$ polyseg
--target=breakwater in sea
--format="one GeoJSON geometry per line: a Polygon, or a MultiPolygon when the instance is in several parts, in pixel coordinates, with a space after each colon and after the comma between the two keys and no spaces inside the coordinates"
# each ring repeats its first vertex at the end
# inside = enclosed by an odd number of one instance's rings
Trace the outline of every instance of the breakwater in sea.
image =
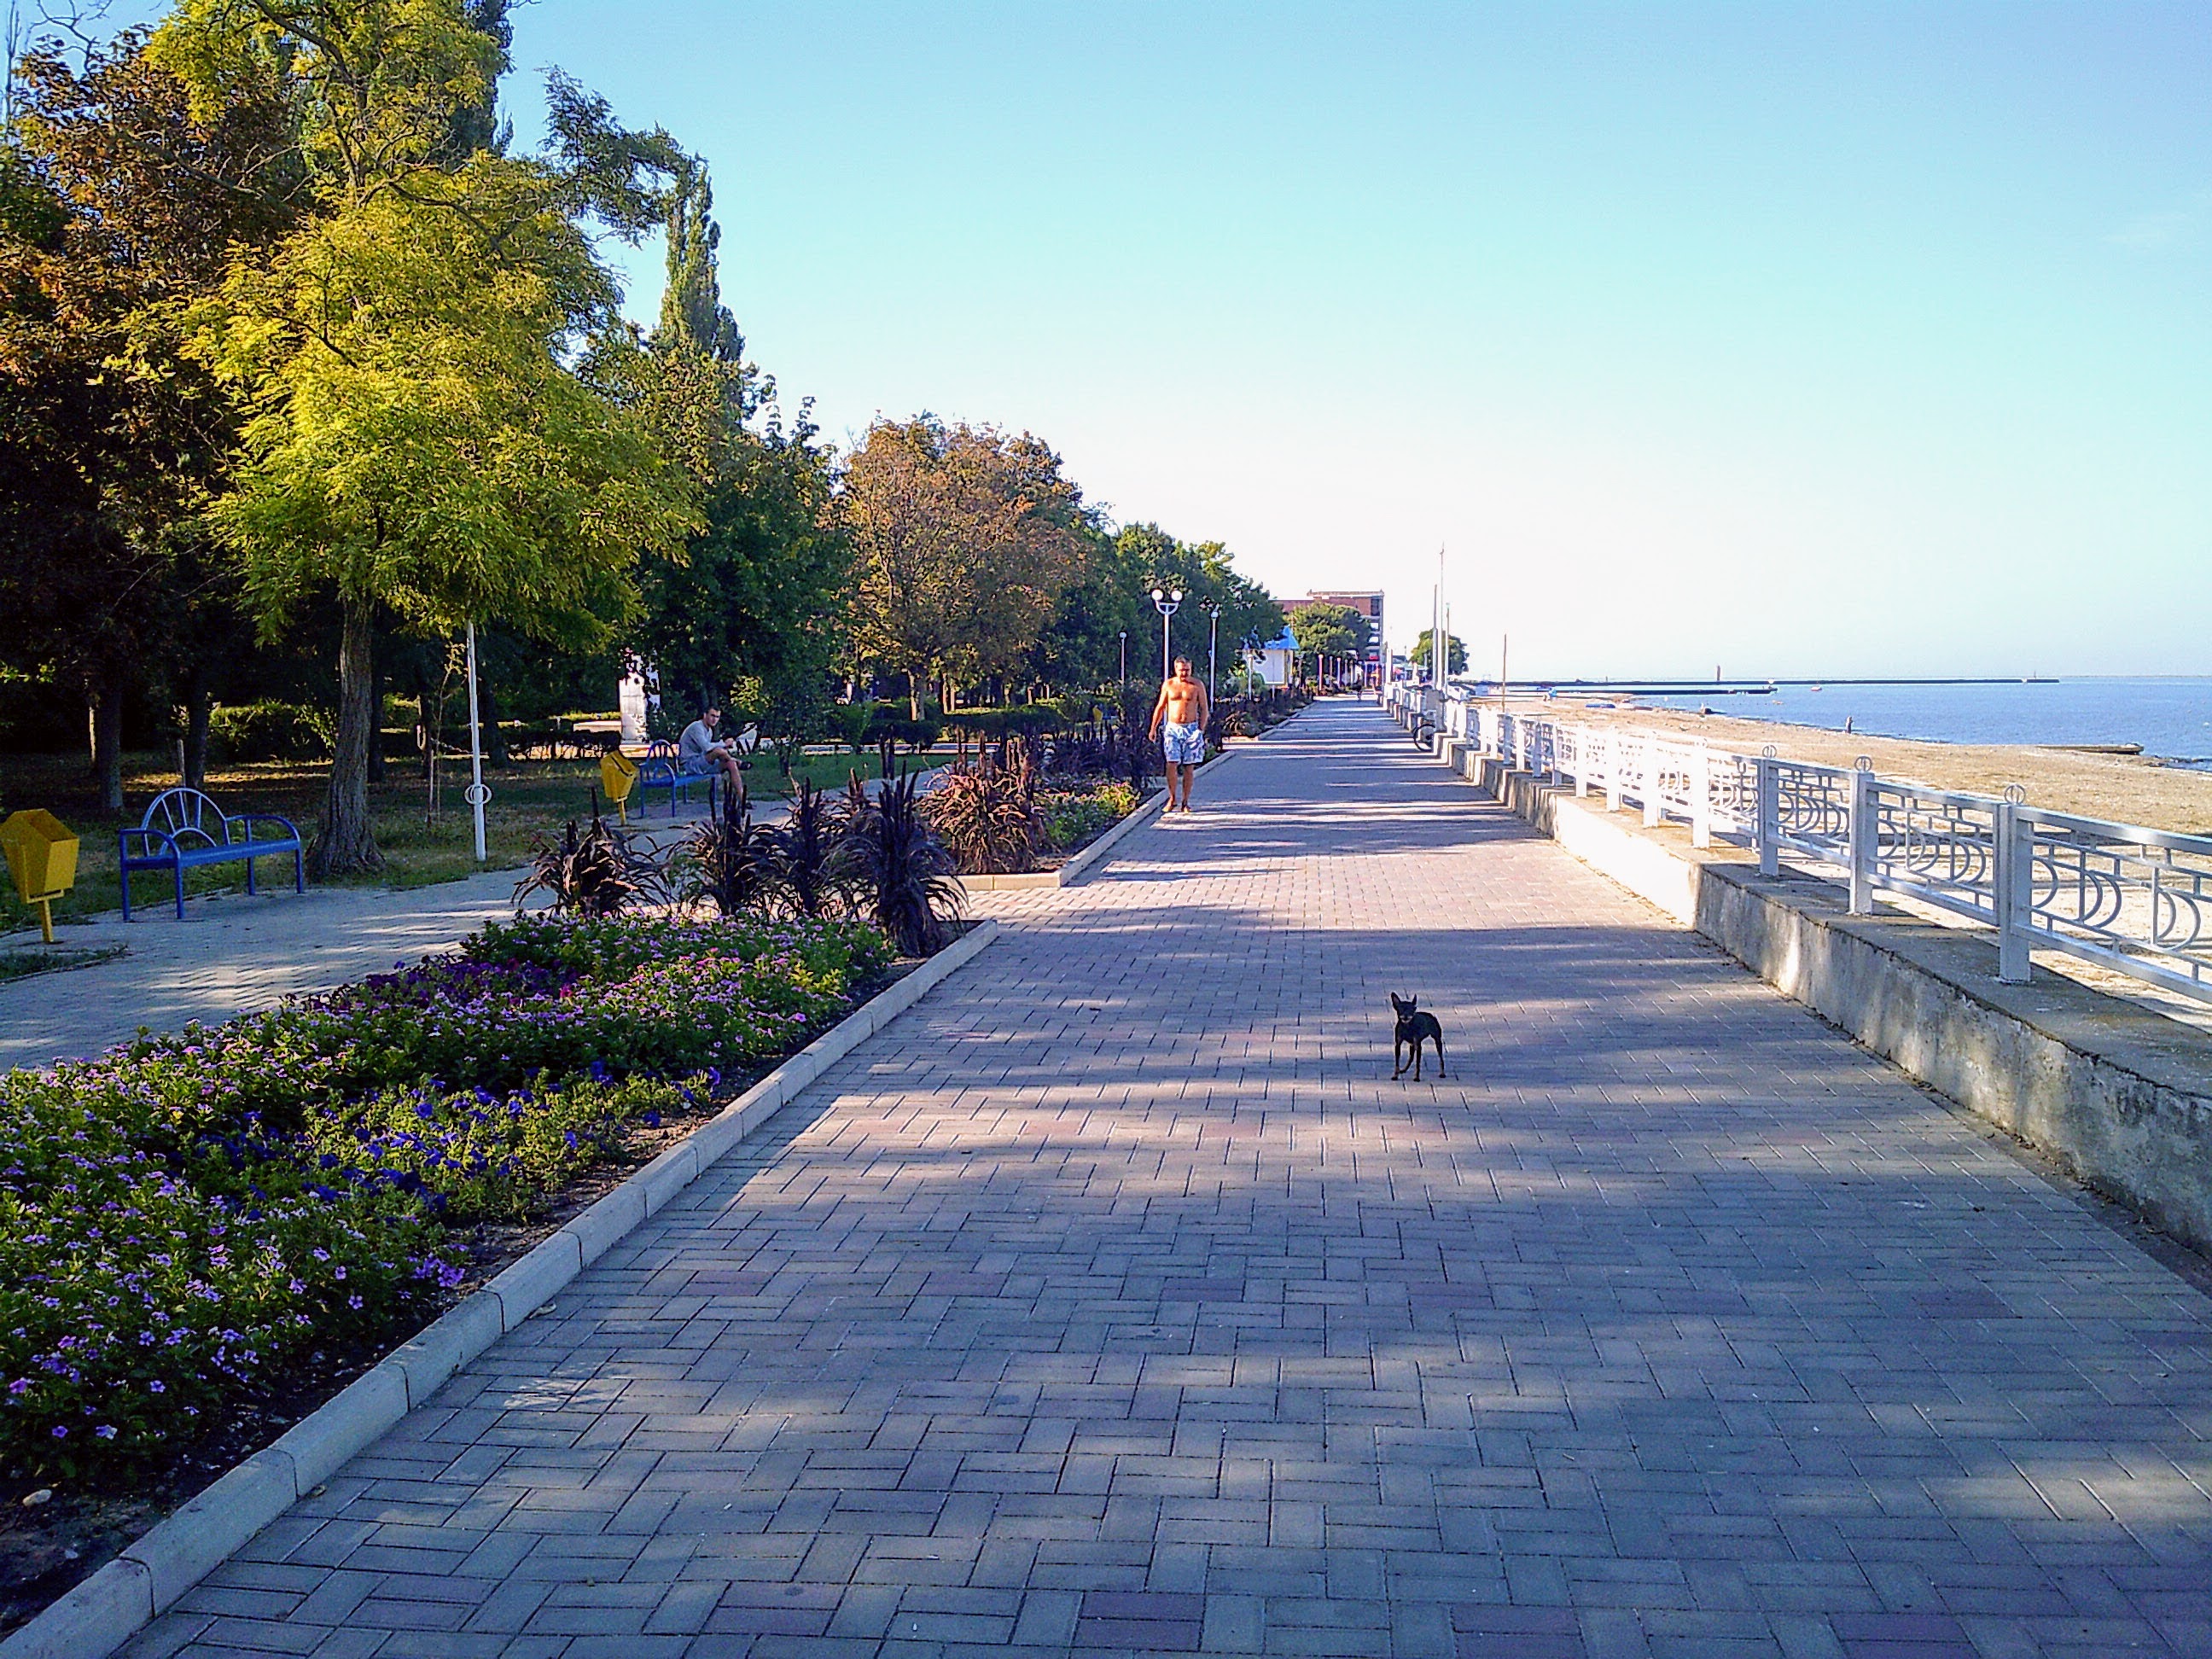
{"type": "Polygon", "coordinates": [[[2015,682],[1777,684],[1771,690],[1729,692],[1722,689],[1633,697],[1637,706],[1695,710],[1702,706],[1730,716],[1903,738],[1982,744],[2138,744],[2147,755],[2212,767],[2212,678],[2084,678],[2015,682]]]}

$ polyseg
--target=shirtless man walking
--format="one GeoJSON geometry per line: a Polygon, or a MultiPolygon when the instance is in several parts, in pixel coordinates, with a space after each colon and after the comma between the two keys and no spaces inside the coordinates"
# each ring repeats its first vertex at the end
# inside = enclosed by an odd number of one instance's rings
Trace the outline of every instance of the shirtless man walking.
{"type": "Polygon", "coordinates": [[[1190,811],[1190,793],[1194,769],[1205,759],[1205,732],[1210,713],[1206,689],[1193,677],[1190,659],[1180,657],[1174,660],[1174,677],[1164,681],[1152,717],[1150,737],[1162,740],[1169,800],[1164,811],[1190,811]]]}

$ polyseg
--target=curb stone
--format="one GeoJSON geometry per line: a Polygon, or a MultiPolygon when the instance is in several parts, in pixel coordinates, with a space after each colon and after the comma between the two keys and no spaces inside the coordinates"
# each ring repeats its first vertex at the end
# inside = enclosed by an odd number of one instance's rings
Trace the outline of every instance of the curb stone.
{"type": "Polygon", "coordinates": [[[683,1141],[633,1175],[269,1445],[234,1466],[123,1552],[0,1642],[0,1659],[105,1659],[337,1469],[384,1434],[453,1374],[521,1324],[582,1271],[842,1057],[979,954],[1000,932],[999,922],[986,919],[781,1065],[683,1141]]]}

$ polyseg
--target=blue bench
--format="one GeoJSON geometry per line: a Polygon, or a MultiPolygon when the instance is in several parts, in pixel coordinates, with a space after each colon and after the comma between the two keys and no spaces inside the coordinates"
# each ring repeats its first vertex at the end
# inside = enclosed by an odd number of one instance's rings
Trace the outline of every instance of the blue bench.
{"type": "Polygon", "coordinates": [[[123,917],[131,918],[130,876],[136,870],[163,869],[173,872],[178,918],[183,919],[186,869],[232,861],[245,862],[248,894],[255,892],[254,860],[289,852],[295,858],[295,891],[304,892],[303,844],[295,824],[276,815],[226,815],[204,793],[184,787],[165,791],[149,804],[140,826],[123,828],[118,833],[123,917]]]}
{"type": "Polygon", "coordinates": [[[669,816],[676,817],[678,793],[682,793],[688,804],[691,787],[704,785],[708,792],[708,807],[710,816],[716,809],[718,787],[725,774],[718,763],[709,762],[704,769],[684,769],[674,745],[657,740],[648,744],[647,757],[639,763],[638,789],[666,788],[669,797],[669,816]]]}

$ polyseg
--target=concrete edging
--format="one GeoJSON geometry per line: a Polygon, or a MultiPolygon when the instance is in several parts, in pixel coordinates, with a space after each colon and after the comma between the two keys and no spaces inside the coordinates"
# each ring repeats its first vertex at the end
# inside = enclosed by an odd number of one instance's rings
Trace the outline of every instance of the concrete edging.
{"type": "Polygon", "coordinates": [[[264,1448],[234,1466],[106,1564],[0,1642],[0,1659],[103,1659],[180,1599],[198,1581],[399,1421],[459,1369],[521,1323],[642,1221],[656,1212],[823,1072],[980,953],[999,935],[1000,923],[986,919],[773,1070],[702,1127],[634,1174],[264,1448]]]}
{"type": "MultiPolygon", "coordinates": [[[[1057,870],[993,875],[963,875],[958,878],[966,891],[978,892],[1055,888],[1079,884],[1115,845],[1139,827],[1156,819],[1166,804],[1164,787],[1057,870]]],[[[1226,748],[1196,768],[1197,775],[1204,775],[1238,750],[1226,748]]]]}
{"type": "Polygon", "coordinates": [[[2025,986],[1999,983],[1989,937],[1886,908],[1869,916],[1850,916],[1840,884],[1790,869],[1765,878],[1753,865],[1669,843],[1680,831],[1658,831],[1470,751],[1455,769],[1595,870],[1644,898],[1921,1084],[2054,1158],[2071,1176],[2199,1250],[2212,1249],[2212,1057],[2201,1034],[2145,1008],[2039,967],[2025,986]]]}

